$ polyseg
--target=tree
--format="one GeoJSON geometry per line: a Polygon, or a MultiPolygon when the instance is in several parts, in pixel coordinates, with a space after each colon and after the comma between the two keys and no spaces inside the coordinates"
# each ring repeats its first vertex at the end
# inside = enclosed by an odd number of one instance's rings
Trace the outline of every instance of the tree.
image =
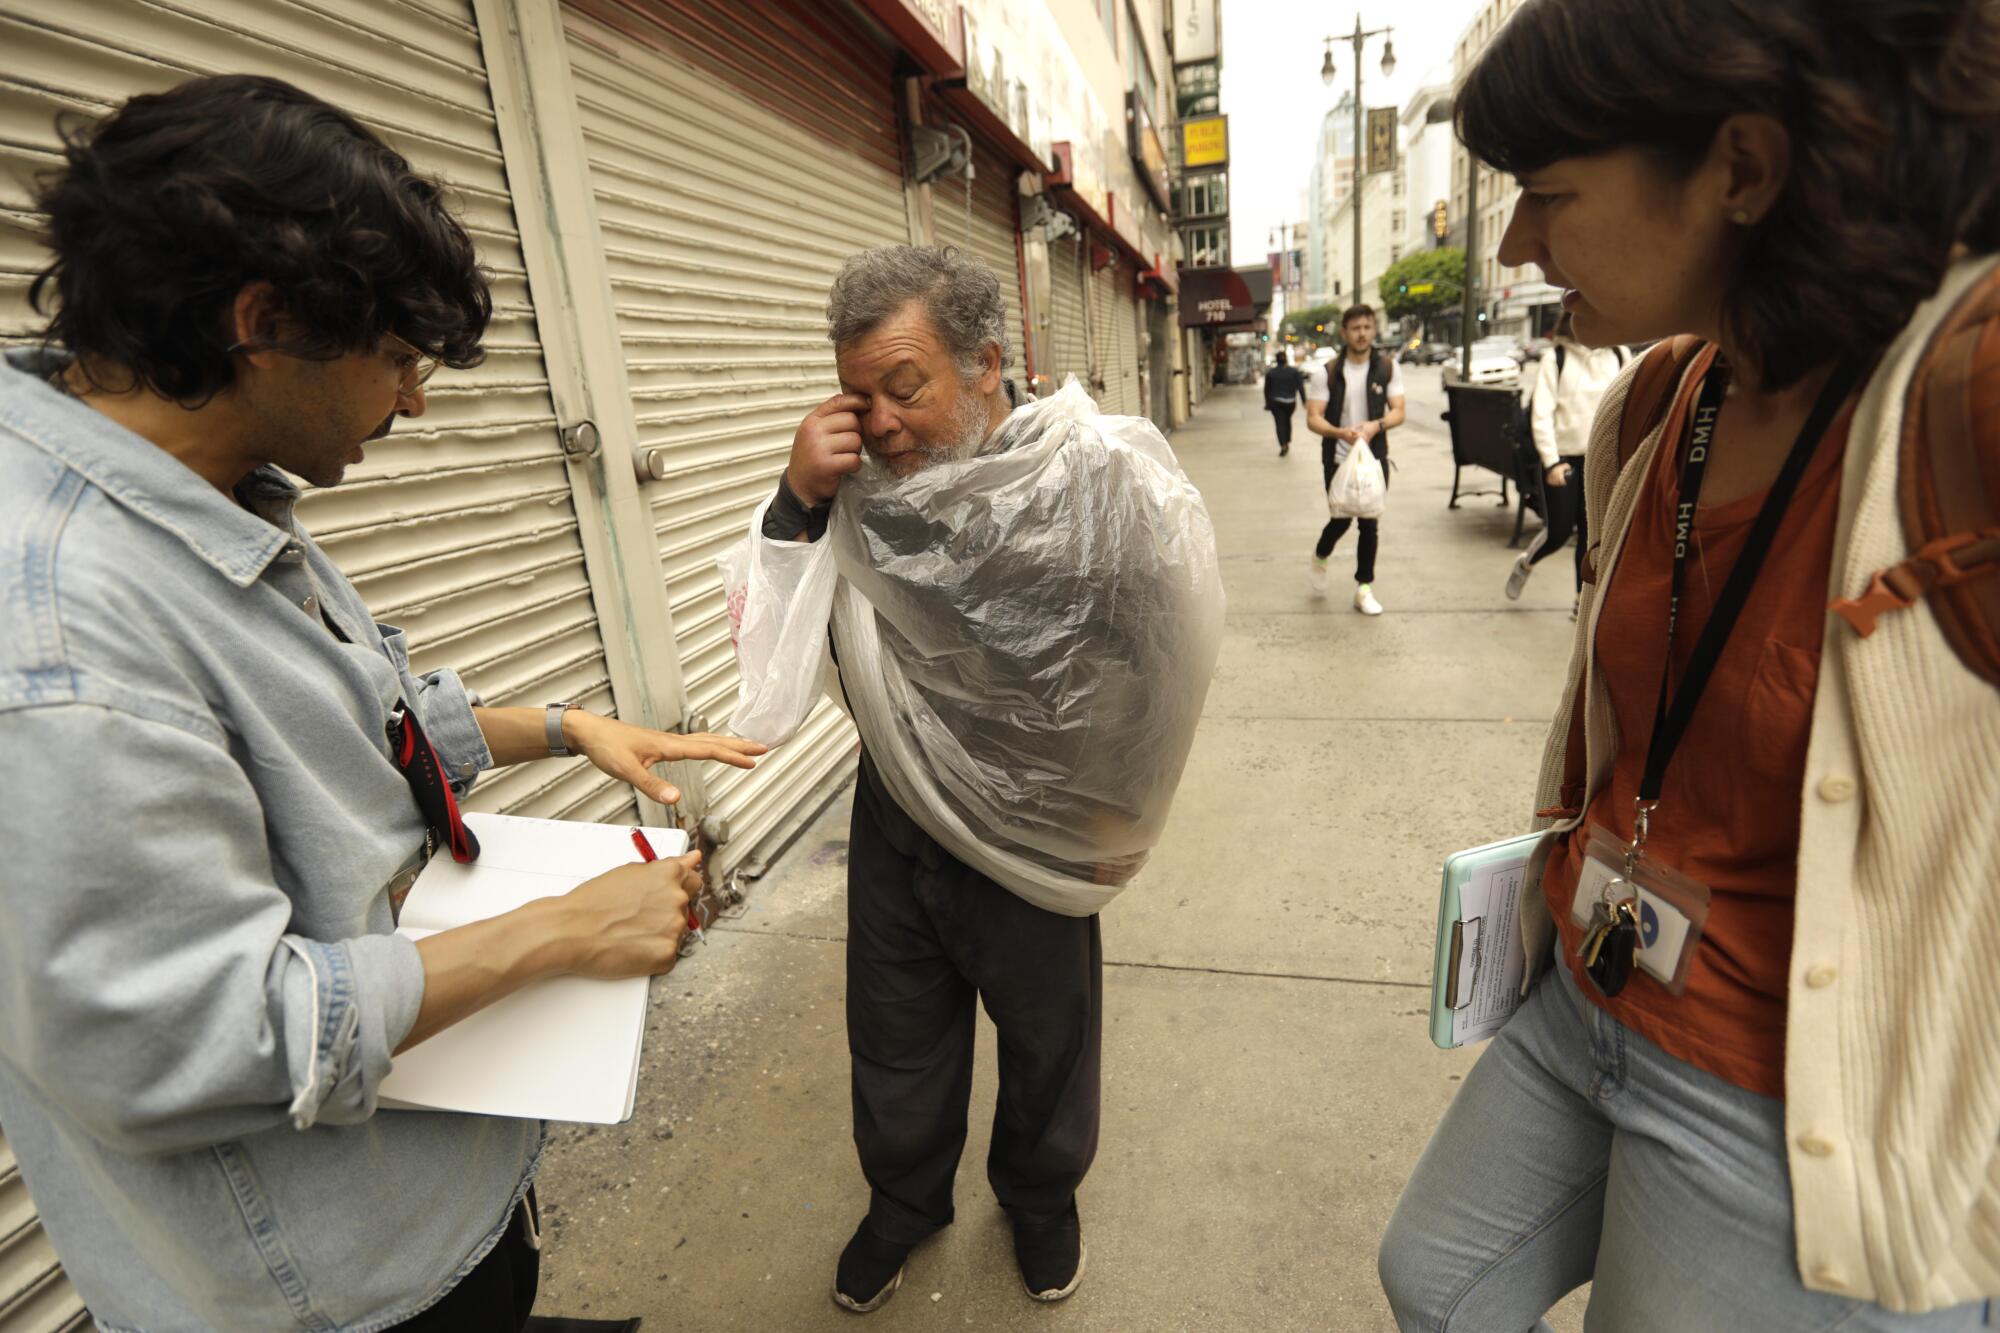
{"type": "Polygon", "coordinates": [[[1301,343],[1316,343],[1326,345],[1339,340],[1339,319],[1345,305],[1331,304],[1312,307],[1287,314],[1280,326],[1280,334],[1287,338],[1295,338],[1301,343]]]}
{"type": "Polygon", "coordinates": [[[1381,276],[1380,289],[1387,314],[1390,319],[1413,317],[1427,321],[1462,305],[1465,258],[1463,250],[1453,246],[1416,252],[1392,264],[1381,276]]]}

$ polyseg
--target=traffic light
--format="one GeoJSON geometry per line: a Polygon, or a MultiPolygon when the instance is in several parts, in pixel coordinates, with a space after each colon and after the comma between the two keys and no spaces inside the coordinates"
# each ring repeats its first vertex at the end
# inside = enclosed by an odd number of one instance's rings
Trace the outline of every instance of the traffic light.
{"type": "Polygon", "coordinates": [[[1399,285],[1399,294],[1407,295],[1409,291],[1409,284],[1406,282],[1399,285]]]}
{"type": "Polygon", "coordinates": [[[1324,324],[1315,324],[1315,332],[1324,332],[1324,324]]]}

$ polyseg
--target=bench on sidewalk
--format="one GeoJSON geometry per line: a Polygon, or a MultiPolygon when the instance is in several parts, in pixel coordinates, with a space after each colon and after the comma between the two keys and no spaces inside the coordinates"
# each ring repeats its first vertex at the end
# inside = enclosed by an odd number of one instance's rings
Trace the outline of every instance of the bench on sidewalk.
{"type": "Polygon", "coordinates": [[[1517,488],[1515,524],[1508,548],[1520,546],[1528,510],[1547,515],[1543,482],[1531,441],[1522,437],[1519,389],[1510,385],[1475,385],[1446,381],[1444,387],[1449,405],[1442,418],[1449,424],[1454,466],[1453,490],[1447,508],[1458,509],[1461,496],[1498,494],[1500,508],[1509,505],[1509,481],[1517,488]],[[1483,468],[1499,476],[1499,490],[1461,490],[1461,473],[1466,466],[1483,468]]]}

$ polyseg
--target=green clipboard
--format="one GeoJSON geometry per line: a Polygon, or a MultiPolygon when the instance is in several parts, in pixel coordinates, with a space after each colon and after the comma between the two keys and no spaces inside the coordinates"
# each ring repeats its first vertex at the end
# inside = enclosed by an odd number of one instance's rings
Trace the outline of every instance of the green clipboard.
{"type": "Polygon", "coordinates": [[[1432,985],[1431,1038],[1437,1047],[1451,1049],[1483,1040],[1497,1033],[1518,1006],[1525,967],[1520,930],[1520,915],[1528,865],[1543,834],[1531,833],[1455,853],[1445,860],[1442,876],[1432,985]]]}

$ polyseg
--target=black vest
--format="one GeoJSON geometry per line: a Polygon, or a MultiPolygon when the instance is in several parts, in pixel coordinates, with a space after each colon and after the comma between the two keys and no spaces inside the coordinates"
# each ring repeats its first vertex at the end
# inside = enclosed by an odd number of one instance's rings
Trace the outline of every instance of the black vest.
{"type": "MultiPolygon", "coordinates": [[[[1389,353],[1378,350],[1371,352],[1365,388],[1367,419],[1380,421],[1386,416],[1389,385],[1394,374],[1394,365],[1389,353]]],[[[1342,421],[1345,409],[1347,356],[1344,351],[1327,364],[1329,402],[1328,421],[1334,425],[1351,426],[1361,424],[1342,421]]],[[[1385,429],[1376,436],[1373,452],[1380,456],[1386,454],[1389,432],[1385,429]]]]}

